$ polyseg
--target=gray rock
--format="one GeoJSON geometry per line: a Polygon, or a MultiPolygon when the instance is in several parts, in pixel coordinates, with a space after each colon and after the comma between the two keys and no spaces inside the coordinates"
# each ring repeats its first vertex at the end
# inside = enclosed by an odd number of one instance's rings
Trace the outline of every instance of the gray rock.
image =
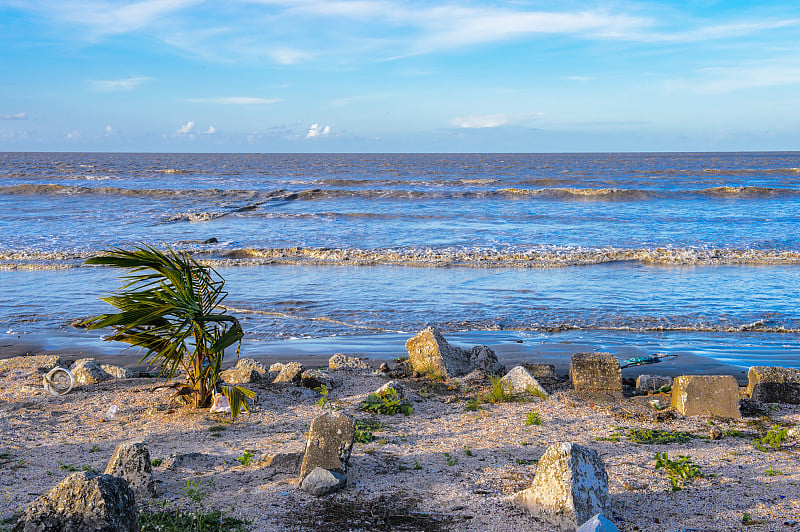
{"type": "Polygon", "coordinates": [[[413,371],[435,377],[451,378],[465,375],[476,369],[491,373],[502,373],[504,369],[498,360],[494,352],[486,346],[475,346],[468,351],[449,344],[438,329],[429,327],[410,339],[405,343],[413,371]]]}
{"type": "Polygon", "coordinates": [[[290,452],[288,453],[277,453],[265,456],[258,464],[263,468],[268,469],[275,474],[282,474],[299,476],[304,455],[304,452],[290,452]]]}
{"type": "Polygon", "coordinates": [[[596,398],[621,396],[622,387],[621,382],[621,371],[619,361],[616,357],[609,353],[576,353],[571,357],[570,368],[570,374],[575,392],[580,396],[596,398]]]}
{"type": "Polygon", "coordinates": [[[465,375],[454,379],[457,382],[462,384],[466,386],[472,386],[484,383],[488,380],[488,374],[484,371],[476,369],[465,375]]]}
{"type": "Polygon", "coordinates": [[[610,502],[608,490],[608,478],[605,467],[596,451],[571,443],[558,443],[549,447],[539,461],[534,480],[529,488],[512,496],[511,502],[556,526],[574,530],[598,513],[610,514],[610,502]]]}
{"type": "Polygon", "coordinates": [[[598,513],[578,528],[575,532],[619,532],[615,524],[600,513],[598,513]]]}
{"type": "Polygon", "coordinates": [[[519,364],[526,369],[530,374],[534,378],[544,387],[553,386],[559,383],[559,379],[555,372],[555,366],[551,364],[531,363],[524,363],[519,364]]]}
{"type": "Polygon", "coordinates": [[[261,363],[253,359],[243,358],[238,361],[235,367],[224,371],[220,372],[220,376],[226,383],[233,384],[247,384],[259,382],[266,377],[267,371],[261,363]]]}
{"type": "Polygon", "coordinates": [[[315,496],[320,497],[328,494],[340,489],[346,485],[347,478],[344,474],[334,471],[329,471],[320,467],[317,467],[307,475],[302,481],[300,485],[301,489],[315,496]]]}
{"type": "Polygon", "coordinates": [[[332,381],[328,374],[320,370],[312,369],[304,370],[301,374],[300,384],[304,387],[312,389],[325,385],[330,390],[333,386],[332,381]]]}
{"type": "Polygon", "coordinates": [[[81,472],[70,475],[46,494],[39,497],[31,503],[13,528],[13,532],[97,532],[135,532],[139,529],[137,523],[138,513],[134,493],[125,480],[109,475],[98,475],[86,472],[81,472]]]}
{"type": "Polygon", "coordinates": [[[355,425],[353,419],[343,413],[335,411],[325,413],[317,417],[312,421],[300,472],[300,480],[304,479],[311,471],[318,467],[331,471],[345,473],[353,445],[355,433],[355,425]]]}
{"type": "Polygon", "coordinates": [[[522,366],[516,366],[504,376],[500,380],[501,385],[506,392],[512,395],[529,395],[539,397],[546,399],[548,394],[535,378],[522,366]]]}
{"type": "Polygon", "coordinates": [[[294,383],[299,384],[301,381],[301,376],[304,368],[302,364],[294,362],[284,364],[280,372],[273,382],[276,383],[294,383]]]}
{"type": "Polygon", "coordinates": [[[754,366],[749,369],[747,392],[751,399],[766,403],[777,403],[800,404],[800,370],[792,368],[754,366]]]}
{"type": "Polygon", "coordinates": [[[67,367],[61,357],[56,355],[24,355],[0,360],[0,371],[12,369],[34,369],[40,373],[45,373],[56,367],[67,367]]]}
{"type": "Polygon", "coordinates": [[[716,416],[726,418],[740,418],[739,402],[740,398],[738,384],[735,378],[729,375],[719,376],[691,375],[693,376],[679,376],[674,379],[671,398],[671,406],[683,415],[690,416],[716,416]]]}
{"type": "Polygon", "coordinates": [[[379,388],[373,393],[377,395],[382,395],[391,389],[395,390],[397,392],[398,398],[402,399],[406,399],[406,391],[404,386],[400,382],[392,380],[387,382],[379,388]]]}
{"type": "Polygon", "coordinates": [[[118,444],[114,451],[105,470],[105,474],[125,479],[139,500],[156,496],[155,483],[153,477],[150,454],[146,444],[141,441],[129,441],[118,444]]]}
{"type": "Polygon", "coordinates": [[[115,378],[103,369],[93,358],[85,358],[76,361],[71,367],[70,370],[75,377],[76,383],[82,385],[88,385],[109,380],[115,378]]]}
{"type": "Polygon", "coordinates": [[[663,387],[672,385],[673,381],[672,377],[666,376],[642,374],[637,377],[636,384],[636,393],[639,395],[646,395],[650,392],[654,392],[663,387]]]}
{"type": "Polygon", "coordinates": [[[373,369],[365,359],[347,356],[340,353],[332,355],[328,362],[329,369],[334,370],[357,371],[370,371],[373,369]]]}
{"type": "Polygon", "coordinates": [[[118,379],[126,379],[134,377],[134,373],[130,369],[114,365],[106,364],[101,364],[100,366],[105,372],[118,379]]]}

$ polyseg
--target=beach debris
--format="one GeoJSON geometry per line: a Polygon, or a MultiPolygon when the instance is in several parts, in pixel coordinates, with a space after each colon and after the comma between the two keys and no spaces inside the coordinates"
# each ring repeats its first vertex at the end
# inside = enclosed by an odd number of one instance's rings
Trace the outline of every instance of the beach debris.
{"type": "Polygon", "coordinates": [[[114,404],[110,405],[104,416],[100,417],[102,421],[109,421],[113,419],[116,415],[118,412],[118,406],[114,404]]]}
{"type": "Polygon", "coordinates": [[[438,328],[428,327],[406,342],[406,346],[412,367],[415,372],[434,377],[452,378],[465,375],[474,370],[478,369],[491,373],[499,374],[504,372],[504,367],[499,362],[495,353],[485,345],[476,346],[467,350],[448,344],[438,328]]]}
{"type": "Polygon", "coordinates": [[[49,394],[54,396],[63,395],[71,391],[75,384],[75,378],[72,372],[66,369],[59,367],[55,367],[43,376],[43,387],[49,394]]]}
{"type": "Polygon", "coordinates": [[[667,376],[643,374],[637,377],[636,382],[636,391],[637,395],[646,395],[651,392],[655,392],[667,386],[671,386],[673,382],[672,377],[667,376]]]}
{"type": "Polygon", "coordinates": [[[93,358],[78,359],[69,369],[74,374],[76,383],[82,385],[87,385],[94,384],[115,378],[103,369],[93,358]]]}
{"type": "Polygon", "coordinates": [[[146,442],[139,440],[133,440],[120,443],[115,449],[105,469],[105,474],[125,479],[139,501],[156,496],[156,492],[152,469],[150,454],[146,442]]]}
{"type": "Polygon", "coordinates": [[[317,467],[345,474],[355,437],[355,423],[351,417],[341,412],[333,411],[318,415],[312,422],[309,430],[305,452],[300,471],[300,477],[301,481],[317,467]]]}
{"type": "Polygon", "coordinates": [[[580,396],[587,398],[601,398],[605,396],[618,397],[622,392],[620,361],[615,356],[609,353],[594,352],[592,353],[576,353],[572,355],[570,365],[570,374],[574,390],[580,396]]]}
{"type": "Polygon", "coordinates": [[[323,496],[338,490],[345,486],[348,478],[343,474],[335,471],[331,471],[320,467],[316,467],[301,481],[300,488],[310,494],[319,497],[323,496]]]}
{"type": "Polygon", "coordinates": [[[621,369],[623,369],[636,366],[653,364],[661,362],[665,360],[677,357],[677,354],[657,353],[653,355],[649,355],[627,359],[622,362],[621,369]]]}
{"type": "Polygon", "coordinates": [[[671,405],[677,411],[686,416],[715,416],[725,418],[741,418],[739,407],[739,388],[736,379],[729,375],[709,376],[705,375],[677,376],[673,382],[671,405]]]}
{"type": "Polygon", "coordinates": [[[44,495],[34,500],[20,517],[12,530],[16,532],[54,532],[68,530],[72,532],[93,532],[97,531],[118,532],[137,532],[138,509],[133,491],[124,479],[106,474],[101,475],[87,472],[78,472],[70,475],[44,495]]]}
{"type": "Polygon", "coordinates": [[[548,394],[535,378],[522,366],[516,366],[504,376],[500,380],[500,384],[506,392],[511,395],[527,395],[539,397],[544,399],[548,398],[548,394]]]}
{"type": "Polygon", "coordinates": [[[247,384],[260,382],[262,378],[266,377],[267,371],[261,363],[253,359],[247,358],[238,359],[236,366],[230,369],[220,372],[220,376],[226,383],[235,384],[247,384]]]}
{"type": "Polygon", "coordinates": [[[23,355],[0,360],[0,371],[12,369],[30,368],[34,369],[40,373],[46,373],[57,367],[65,368],[67,366],[61,357],[57,355],[23,355]]]}
{"type": "Polygon", "coordinates": [[[114,365],[108,364],[101,364],[100,366],[105,372],[118,379],[126,379],[134,377],[134,373],[130,369],[114,365]]]}
{"type": "Polygon", "coordinates": [[[549,446],[540,459],[533,481],[530,487],[510,497],[510,502],[553,525],[573,530],[599,513],[610,514],[610,501],[608,489],[608,477],[605,466],[596,451],[571,442],[563,442],[549,446]]]}
{"type": "Polygon", "coordinates": [[[304,452],[282,452],[264,456],[258,464],[262,468],[268,468],[272,474],[283,474],[296,476],[300,474],[301,467],[304,456],[304,452]]]}
{"type": "Polygon", "coordinates": [[[213,396],[212,403],[209,410],[210,413],[231,413],[231,408],[230,403],[224,395],[220,393],[215,393],[213,396]]]}
{"type": "Polygon", "coordinates": [[[360,371],[365,370],[371,370],[373,369],[369,364],[366,359],[349,356],[339,353],[329,357],[328,365],[330,370],[360,371]]]}
{"type": "Polygon", "coordinates": [[[765,403],[777,403],[800,404],[800,370],[791,368],[760,366],[752,366],[748,372],[748,380],[747,393],[750,398],[765,403]]]}
{"type": "Polygon", "coordinates": [[[274,379],[273,383],[291,383],[300,384],[302,377],[302,373],[305,369],[302,364],[295,362],[290,362],[283,365],[278,376],[274,379]]]}
{"type": "Polygon", "coordinates": [[[617,526],[611,521],[605,517],[602,513],[598,513],[586,522],[581,525],[575,532],[618,532],[617,526]]]}

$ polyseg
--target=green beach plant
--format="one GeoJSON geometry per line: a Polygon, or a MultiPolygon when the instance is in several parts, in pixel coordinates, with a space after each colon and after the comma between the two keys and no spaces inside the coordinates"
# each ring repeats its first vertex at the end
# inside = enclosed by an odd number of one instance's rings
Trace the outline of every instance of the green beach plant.
{"type": "Polygon", "coordinates": [[[788,429],[774,425],[763,438],[754,440],[753,445],[754,443],[755,448],[763,452],[774,451],[780,449],[781,445],[788,437],[788,429]]]}
{"type": "Polygon", "coordinates": [[[129,270],[121,277],[125,283],[116,294],[100,299],[117,308],[120,312],[104,314],[87,319],[83,323],[89,329],[111,328],[115,331],[104,340],[123,342],[144,349],[145,354],[140,361],[160,368],[159,375],[173,378],[180,367],[187,374],[187,382],[179,392],[194,407],[208,407],[218,389],[230,402],[232,418],[236,418],[242,409],[249,412],[248,399],[255,397],[255,393],[242,387],[220,382],[220,369],[226,348],[238,343],[237,356],[243,334],[239,321],[234,317],[219,310],[221,303],[227,295],[223,290],[224,281],[214,269],[199,264],[187,253],[180,253],[169,248],[165,253],[144,244],[131,251],[119,248],[106,251],[103,255],[87,259],[86,264],[109,266],[129,270]]]}
{"type": "Polygon", "coordinates": [[[664,453],[655,453],[655,469],[664,469],[670,480],[672,491],[677,491],[681,490],[685,483],[693,480],[696,478],[702,478],[703,474],[699,467],[693,463],[690,456],[678,455],[675,460],[670,460],[666,451],[664,453]]]}

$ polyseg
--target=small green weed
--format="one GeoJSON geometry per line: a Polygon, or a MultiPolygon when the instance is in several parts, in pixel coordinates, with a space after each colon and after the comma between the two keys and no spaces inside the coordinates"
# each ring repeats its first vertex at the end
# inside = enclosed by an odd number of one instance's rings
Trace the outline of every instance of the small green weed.
{"type": "Polygon", "coordinates": [[[464,409],[466,411],[479,411],[481,408],[481,400],[476,396],[472,396],[466,403],[464,409]]]}
{"type": "Polygon", "coordinates": [[[223,425],[215,425],[210,427],[209,426],[208,430],[211,434],[211,437],[217,438],[221,436],[221,433],[228,429],[223,425]]]}
{"type": "Polygon", "coordinates": [[[725,436],[736,437],[746,437],[747,435],[746,433],[742,431],[735,428],[727,428],[722,430],[722,434],[725,436]]]}
{"type": "Polygon", "coordinates": [[[469,457],[475,456],[472,450],[468,448],[464,448],[464,454],[469,457]]]}
{"type": "Polygon", "coordinates": [[[157,467],[161,465],[163,461],[161,458],[151,459],[151,466],[153,467],[157,467]]]}
{"type": "Polygon", "coordinates": [[[540,416],[536,411],[532,409],[531,411],[527,413],[525,424],[527,426],[531,426],[535,425],[537,426],[542,425],[543,422],[540,416]]]}
{"type": "Polygon", "coordinates": [[[483,396],[483,401],[494,404],[499,403],[513,401],[514,399],[513,395],[506,392],[506,391],[502,385],[500,377],[495,375],[490,376],[491,388],[489,392],[483,396]]]}
{"type": "Polygon", "coordinates": [[[379,421],[369,420],[355,420],[355,434],[354,441],[357,443],[369,443],[375,440],[376,436],[372,432],[385,428],[385,425],[379,421]]]}
{"type": "Polygon", "coordinates": [[[58,460],[56,464],[63,471],[71,472],[75,472],[79,471],[79,468],[71,464],[65,463],[59,460],[58,460]]]}
{"type": "Polygon", "coordinates": [[[452,466],[456,465],[459,461],[457,457],[454,457],[450,455],[451,454],[446,452],[444,455],[448,466],[452,466]]]}
{"type": "Polygon", "coordinates": [[[325,384],[323,384],[313,389],[323,396],[314,404],[324,409],[328,405],[329,401],[327,397],[329,392],[329,390],[325,384]]]}
{"type": "Polygon", "coordinates": [[[685,443],[692,439],[692,434],[680,431],[667,431],[642,428],[643,429],[629,429],[627,433],[628,440],[639,444],[658,444],[681,443],[685,443]]]}
{"type": "Polygon", "coordinates": [[[411,468],[414,470],[421,470],[424,468],[417,462],[419,461],[415,461],[414,464],[415,465],[411,468]]]}
{"type": "Polygon", "coordinates": [[[92,453],[100,451],[100,445],[95,443],[88,452],[91,453],[92,453]]]}
{"type": "Polygon", "coordinates": [[[692,462],[691,457],[678,454],[676,460],[670,460],[666,451],[664,453],[655,453],[655,469],[664,469],[670,479],[672,491],[677,491],[681,490],[685,483],[694,479],[703,477],[703,474],[699,467],[692,462]]]}
{"type": "Polygon", "coordinates": [[[82,471],[85,471],[92,474],[99,474],[100,472],[92,467],[87,465],[83,465],[81,468],[82,471]]]}
{"type": "Polygon", "coordinates": [[[245,451],[242,456],[236,458],[236,459],[240,464],[244,466],[248,466],[251,465],[254,454],[248,451],[245,451]]]}
{"type": "Polygon", "coordinates": [[[198,532],[217,532],[221,531],[234,532],[246,532],[249,522],[231,517],[219,510],[214,510],[206,513],[202,512],[195,512],[161,508],[162,509],[144,509],[140,511],[138,520],[139,532],[187,531],[198,532]]]}
{"type": "Polygon", "coordinates": [[[358,410],[374,413],[389,415],[393,415],[401,413],[407,416],[413,413],[413,406],[406,401],[401,399],[396,389],[390,388],[381,394],[371,394],[358,406],[358,410]]]}
{"type": "Polygon", "coordinates": [[[531,446],[535,444],[532,442],[523,441],[519,443],[521,444],[519,445],[526,446],[531,446]]]}
{"type": "Polygon", "coordinates": [[[532,465],[538,463],[538,460],[534,459],[516,459],[515,462],[518,465],[532,465]]]}
{"type": "Polygon", "coordinates": [[[755,525],[762,524],[766,522],[765,520],[757,520],[753,519],[751,515],[747,512],[744,512],[742,518],[741,523],[746,526],[750,526],[755,525]]]}
{"type": "Polygon", "coordinates": [[[783,472],[779,470],[774,469],[773,465],[770,465],[764,473],[765,476],[771,477],[778,476],[782,476],[783,472]]]}
{"type": "Polygon", "coordinates": [[[181,490],[185,495],[187,497],[194,502],[199,503],[207,497],[209,493],[209,489],[214,486],[213,480],[209,480],[203,481],[198,479],[194,481],[188,480],[187,479],[186,484],[181,490]]]}
{"type": "Polygon", "coordinates": [[[774,425],[763,438],[754,440],[753,444],[755,448],[763,452],[774,451],[779,449],[781,445],[788,437],[788,432],[786,428],[782,428],[776,425],[774,425]]]}

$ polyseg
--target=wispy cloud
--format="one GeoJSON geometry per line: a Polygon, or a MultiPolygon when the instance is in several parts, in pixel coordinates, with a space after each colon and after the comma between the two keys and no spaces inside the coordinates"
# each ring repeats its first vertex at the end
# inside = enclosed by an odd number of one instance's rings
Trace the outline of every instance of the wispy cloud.
{"type": "Polygon", "coordinates": [[[133,90],[152,78],[147,77],[132,77],[115,80],[89,80],[90,85],[94,91],[101,92],[107,92],[126,91],[133,90]]]}
{"type": "Polygon", "coordinates": [[[19,113],[8,115],[4,115],[0,116],[0,120],[27,120],[28,118],[27,113],[25,112],[21,112],[19,113]]]}
{"type": "Polygon", "coordinates": [[[281,100],[277,98],[244,97],[243,97],[219,97],[215,98],[198,98],[188,99],[187,101],[191,103],[206,103],[226,105],[258,105],[279,103],[281,100]]]}
{"type": "Polygon", "coordinates": [[[716,67],[702,69],[696,72],[697,76],[693,79],[686,79],[674,80],[666,83],[666,89],[672,91],[693,92],[703,94],[721,94],[750,89],[786,86],[800,85],[800,61],[793,58],[783,62],[770,62],[759,64],[746,64],[733,67],[716,67]]]}
{"type": "Polygon", "coordinates": [[[451,124],[460,128],[489,128],[501,126],[507,124],[509,120],[507,115],[499,114],[495,114],[493,115],[470,116],[466,117],[458,117],[451,120],[451,124]]]}

